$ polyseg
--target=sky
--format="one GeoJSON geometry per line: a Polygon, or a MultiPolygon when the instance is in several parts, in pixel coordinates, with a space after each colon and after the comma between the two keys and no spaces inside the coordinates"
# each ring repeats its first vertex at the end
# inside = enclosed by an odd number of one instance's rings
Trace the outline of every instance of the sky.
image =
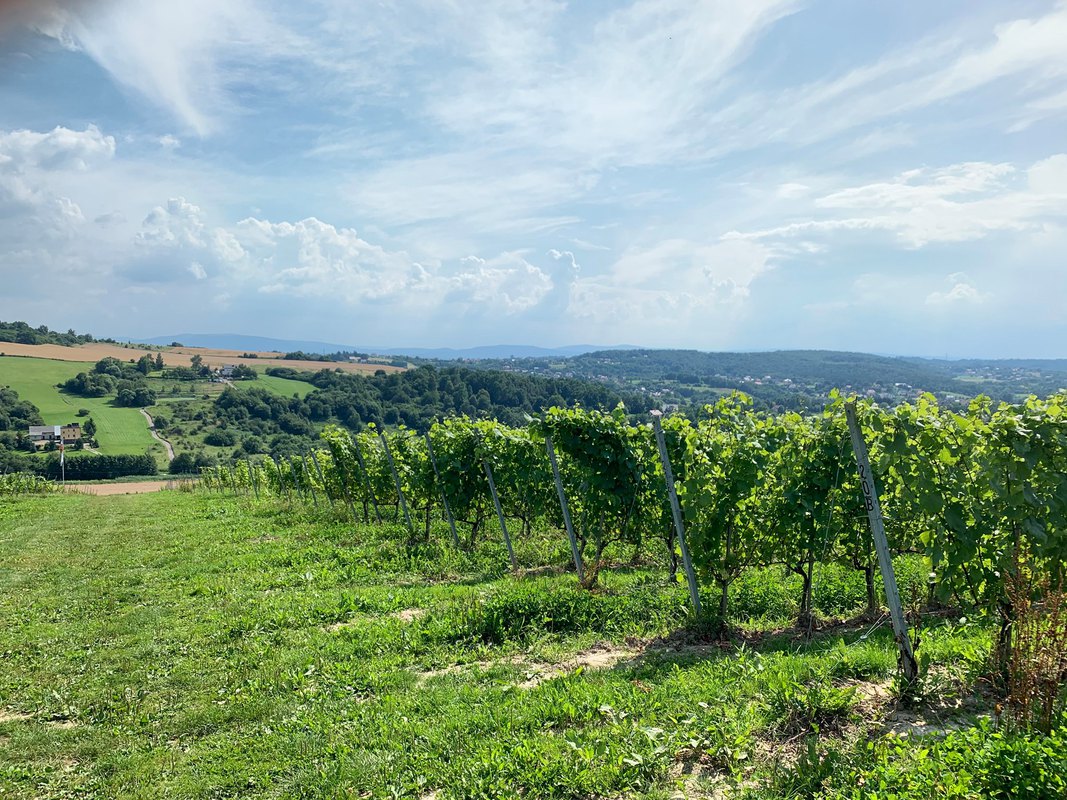
{"type": "Polygon", "coordinates": [[[946,357],[1067,357],[1067,2],[955,0],[858,3],[853,0],[641,0],[637,2],[256,0],[0,0],[0,318],[121,338],[208,331],[322,340],[364,347],[613,344],[722,350],[815,348],[946,357]]]}

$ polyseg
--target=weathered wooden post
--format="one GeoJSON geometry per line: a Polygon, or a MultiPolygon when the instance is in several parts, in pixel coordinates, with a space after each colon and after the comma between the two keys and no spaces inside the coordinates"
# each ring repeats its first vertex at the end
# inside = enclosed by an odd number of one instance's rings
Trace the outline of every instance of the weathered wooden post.
{"type": "Polygon", "coordinates": [[[546,449],[554,475],[554,479],[565,525],[579,581],[584,584],[584,567],[574,531],[555,452],[553,443],[550,435],[546,434],[546,449]]]}
{"type": "Polygon", "coordinates": [[[444,508],[449,525],[454,546],[459,550],[460,544],[454,520],[450,507],[435,457],[429,432],[426,432],[425,437],[428,454],[439,488],[444,508]]]}
{"type": "Polygon", "coordinates": [[[698,585],[686,541],[682,514],[675,487],[673,474],[666,445],[665,437],[660,420],[662,412],[654,409],[651,413],[653,418],[653,425],[660,455],[665,474],[665,481],[670,501],[675,529],[678,537],[684,567],[694,610],[698,617],[702,614],[698,585]]]}
{"type": "Polygon", "coordinates": [[[900,665],[907,681],[914,681],[918,676],[918,669],[900,599],[875,483],[871,470],[867,448],[857,420],[855,401],[850,399],[845,406],[847,420],[871,529],[874,540],[887,601],[889,606],[894,632],[894,637],[898,645],[900,665]]]}

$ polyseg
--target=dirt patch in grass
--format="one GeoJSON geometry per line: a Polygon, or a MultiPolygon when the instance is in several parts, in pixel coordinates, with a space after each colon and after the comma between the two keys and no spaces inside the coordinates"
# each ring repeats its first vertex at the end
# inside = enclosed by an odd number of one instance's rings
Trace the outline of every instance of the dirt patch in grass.
{"type": "Polygon", "coordinates": [[[172,480],[159,480],[152,481],[106,484],[85,484],[67,485],[68,490],[101,496],[107,496],[150,493],[166,489],[176,489],[179,482],[172,480]]]}
{"type": "Polygon", "coordinates": [[[32,720],[33,716],[28,714],[2,709],[0,709],[0,724],[15,722],[27,722],[32,720]]]}
{"type": "Polygon", "coordinates": [[[641,650],[628,646],[621,647],[607,642],[598,642],[591,647],[559,663],[550,663],[517,655],[495,660],[452,665],[444,668],[417,673],[417,682],[420,686],[432,679],[442,676],[461,673],[475,668],[484,670],[501,665],[517,666],[523,668],[525,677],[515,685],[522,689],[531,689],[553,678],[571,673],[580,668],[587,670],[601,670],[611,668],[624,661],[639,658],[641,650]]]}

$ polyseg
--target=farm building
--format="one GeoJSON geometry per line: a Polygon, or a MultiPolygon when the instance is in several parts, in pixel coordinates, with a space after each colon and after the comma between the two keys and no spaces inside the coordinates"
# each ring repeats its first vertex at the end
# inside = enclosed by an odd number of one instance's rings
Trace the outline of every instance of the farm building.
{"type": "Polygon", "coordinates": [[[82,432],[79,423],[72,423],[64,426],[57,425],[29,426],[28,437],[37,449],[42,449],[53,443],[57,445],[61,443],[65,446],[72,446],[82,439],[82,432]]]}

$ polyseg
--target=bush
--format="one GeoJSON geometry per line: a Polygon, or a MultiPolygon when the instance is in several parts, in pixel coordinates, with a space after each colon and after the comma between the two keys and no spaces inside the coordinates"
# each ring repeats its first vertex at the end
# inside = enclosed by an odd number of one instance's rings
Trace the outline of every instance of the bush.
{"type": "Polygon", "coordinates": [[[199,469],[197,465],[195,456],[187,452],[176,455],[174,459],[170,462],[169,469],[170,474],[194,474],[198,473],[199,469]]]}
{"type": "Polygon", "coordinates": [[[217,429],[207,434],[204,440],[206,444],[221,447],[226,447],[233,446],[237,440],[236,435],[230,431],[221,429],[217,429]]]}

